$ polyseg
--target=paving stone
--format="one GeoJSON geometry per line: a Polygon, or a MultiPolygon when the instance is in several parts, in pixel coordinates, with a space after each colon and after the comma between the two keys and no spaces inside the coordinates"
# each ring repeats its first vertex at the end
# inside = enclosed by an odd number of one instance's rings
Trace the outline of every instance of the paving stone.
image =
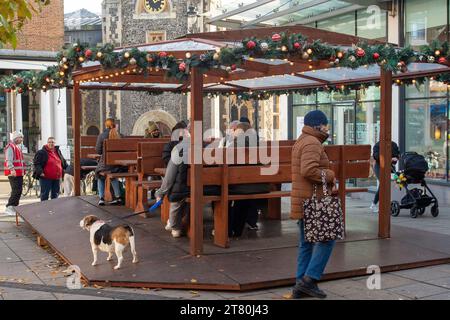
{"type": "MultiPolygon", "coordinates": [[[[415,281],[411,279],[402,277],[388,273],[382,273],[381,276],[381,289],[383,290],[396,287],[404,286],[406,285],[415,283],[415,281]]],[[[367,287],[367,283],[368,277],[361,277],[356,281],[362,284],[363,286],[367,287]]]]}
{"type": "Polygon", "coordinates": [[[344,298],[351,300],[409,300],[410,298],[397,293],[391,292],[384,290],[371,290],[365,289],[367,290],[356,292],[358,293],[354,293],[344,296],[344,298]]]}
{"type": "Polygon", "coordinates": [[[425,282],[429,284],[431,284],[442,287],[447,288],[450,290],[450,276],[448,277],[440,278],[432,280],[424,281],[425,282]]]}
{"type": "Polygon", "coordinates": [[[448,292],[436,295],[430,296],[423,298],[423,300],[450,300],[450,291],[448,292]]]}
{"type": "Polygon", "coordinates": [[[87,295],[67,294],[62,294],[56,293],[54,294],[56,298],[56,299],[61,300],[113,300],[112,298],[102,297],[87,295]]]}
{"type": "Polygon", "coordinates": [[[11,263],[0,263],[0,287],[2,281],[15,282],[19,283],[23,283],[42,284],[42,282],[24,263],[20,262],[13,262],[11,263]]]}
{"type": "Polygon", "coordinates": [[[440,271],[450,273],[450,264],[445,264],[441,265],[434,266],[427,268],[430,272],[440,271]]]}
{"type": "Polygon", "coordinates": [[[3,296],[4,300],[56,300],[56,297],[52,294],[47,292],[39,291],[31,291],[23,289],[8,288],[4,291],[3,296]]]}
{"type": "Polygon", "coordinates": [[[424,281],[431,280],[448,276],[448,272],[440,271],[435,269],[432,273],[428,268],[419,268],[415,269],[403,270],[389,273],[392,275],[395,275],[407,278],[417,281],[424,281]]]}
{"type": "Polygon", "coordinates": [[[330,292],[336,295],[340,296],[344,296],[363,291],[368,290],[365,281],[364,283],[347,279],[343,279],[345,280],[340,280],[330,281],[319,283],[319,287],[326,292],[330,292]]]}
{"type": "Polygon", "coordinates": [[[8,247],[4,246],[5,247],[0,247],[0,263],[9,262],[7,263],[15,262],[19,262],[21,261],[19,257],[10,249],[8,247]]]}
{"type": "Polygon", "coordinates": [[[413,284],[400,287],[389,289],[387,290],[414,299],[418,299],[447,292],[448,290],[444,288],[439,287],[432,285],[421,283],[417,283],[413,284]]]}

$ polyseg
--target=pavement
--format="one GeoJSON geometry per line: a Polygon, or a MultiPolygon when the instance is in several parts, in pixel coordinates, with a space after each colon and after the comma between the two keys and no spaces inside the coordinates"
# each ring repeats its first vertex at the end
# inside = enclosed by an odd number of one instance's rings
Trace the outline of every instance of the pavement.
{"type": "MultiPolygon", "coordinates": [[[[13,217],[0,217],[0,300],[155,300],[178,299],[201,300],[286,300],[291,299],[291,286],[246,292],[205,291],[183,290],[155,289],[142,288],[138,289],[104,287],[97,286],[89,287],[81,284],[79,289],[73,289],[73,275],[65,270],[69,268],[50,248],[37,246],[36,236],[24,223],[16,228],[13,217]]],[[[321,282],[319,287],[327,293],[329,300],[450,300],[450,264],[385,273],[381,275],[380,289],[368,289],[368,276],[321,282]]],[[[450,207],[441,207],[441,212],[438,218],[434,218],[428,213],[417,219],[411,219],[406,211],[398,217],[392,219],[392,223],[439,233],[450,234],[450,207]]],[[[353,215],[363,214],[376,221],[376,215],[369,213],[367,200],[348,200],[349,211],[353,215]]],[[[3,212],[8,196],[9,183],[0,181],[0,212],[3,212]]],[[[26,197],[21,200],[21,204],[37,202],[35,197],[26,197]]]]}

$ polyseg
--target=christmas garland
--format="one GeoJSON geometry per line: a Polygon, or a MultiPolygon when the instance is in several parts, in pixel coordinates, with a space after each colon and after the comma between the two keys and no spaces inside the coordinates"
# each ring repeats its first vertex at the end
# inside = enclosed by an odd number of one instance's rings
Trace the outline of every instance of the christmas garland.
{"type": "MultiPolygon", "coordinates": [[[[111,70],[111,75],[104,77],[107,82],[114,82],[107,79],[126,73],[139,73],[147,75],[154,70],[163,70],[166,78],[175,78],[182,82],[188,79],[191,67],[197,67],[202,73],[214,68],[221,68],[231,74],[248,58],[303,60],[310,62],[327,60],[330,67],[343,67],[355,69],[364,66],[376,64],[385,69],[395,72],[406,72],[408,63],[415,62],[447,64],[450,58],[450,52],[448,43],[433,42],[428,46],[422,47],[419,53],[409,48],[398,49],[389,44],[371,45],[363,43],[344,49],[327,44],[317,40],[310,42],[300,34],[290,34],[280,33],[266,39],[249,38],[242,41],[242,46],[232,48],[226,47],[199,55],[187,53],[185,59],[178,59],[166,52],[148,52],[133,48],[116,52],[112,44],[106,44],[101,47],[91,48],[83,44],[76,43],[64,49],[57,54],[59,64],[42,71],[24,71],[13,75],[5,76],[0,79],[0,88],[7,92],[25,93],[31,90],[43,90],[67,87],[72,81],[71,72],[81,69],[83,63],[93,61],[99,62],[103,70],[111,70]]],[[[435,79],[449,84],[449,76],[444,73],[435,79]]],[[[286,90],[277,90],[274,92],[293,92],[286,90]]],[[[312,92],[317,89],[306,89],[312,92]]],[[[104,81],[100,79],[94,81],[104,81]]]]}

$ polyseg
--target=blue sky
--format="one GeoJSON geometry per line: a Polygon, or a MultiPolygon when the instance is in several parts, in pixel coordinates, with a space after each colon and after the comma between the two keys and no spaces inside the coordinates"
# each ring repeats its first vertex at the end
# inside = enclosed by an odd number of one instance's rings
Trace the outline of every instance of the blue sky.
{"type": "Polygon", "coordinates": [[[64,0],[64,13],[68,13],[71,12],[76,11],[83,8],[88,10],[89,11],[99,14],[101,14],[101,4],[102,0],[64,0]]]}

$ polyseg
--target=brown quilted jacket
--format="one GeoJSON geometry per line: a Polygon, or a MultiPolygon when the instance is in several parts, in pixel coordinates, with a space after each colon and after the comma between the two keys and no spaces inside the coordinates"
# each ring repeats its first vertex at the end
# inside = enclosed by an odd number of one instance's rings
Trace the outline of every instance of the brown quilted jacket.
{"type": "Polygon", "coordinates": [[[291,219],[303,219],[303,201],[308,198],[311,198],[313,194],[313,185],[317,183],[317,195],[319,198],[323,195],[321,179],[321,170],[325,171],[326,180],[328,184],[328,191],[331,192],[332,184],[335,177],[334,172],[330,169],[330,162],[322,144],[327,138],[327,134],[323,133],[305,125],[300,136],[293,147],[292,158],[292,181],[291,204],[291,219]]]}

